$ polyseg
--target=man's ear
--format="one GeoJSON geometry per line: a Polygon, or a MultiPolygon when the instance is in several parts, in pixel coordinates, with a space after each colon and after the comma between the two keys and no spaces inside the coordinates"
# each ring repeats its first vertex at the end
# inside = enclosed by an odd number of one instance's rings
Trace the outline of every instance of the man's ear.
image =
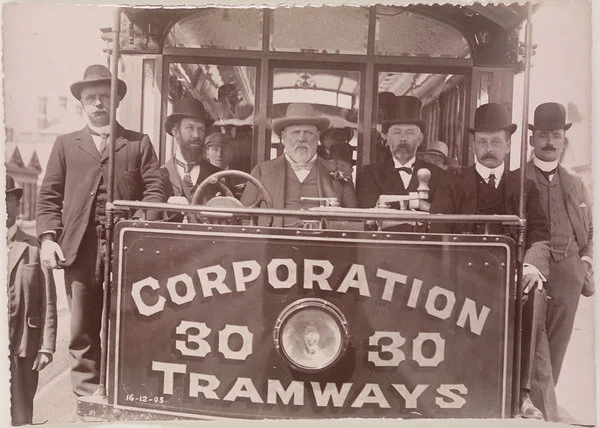
{"type": "Polygon", "coordinates": [[[533,133],[529,138],[529,145],[533,147],[533,143],[534,139],[533,133]]]}

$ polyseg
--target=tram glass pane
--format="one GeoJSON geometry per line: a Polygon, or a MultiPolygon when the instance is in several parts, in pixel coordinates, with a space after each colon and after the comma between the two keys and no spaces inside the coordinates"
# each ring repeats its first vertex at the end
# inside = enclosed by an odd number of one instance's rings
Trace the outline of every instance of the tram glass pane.
{"type": "Polygon", "coordinates": [[[166,38],[165,47],[209,48],[240,50],[262,50],[262,23],[263,11],[259,9],[239,9],[211,8],[202,10],[190,16],[186,17],[174,24],[166,38]]]}
{"type": "MultiPolygon", "coordinates": [[[[449,157],[456,160],[461,159],[462,155],[465,127],[466,80],[464,75],[444,74],[413,73],[385,71],[378,73],[378,94],[391,93],[397,96],[404,95],[415,96],[422,101],[421,115],[426,122],[423,142],[419,148],[417,156],[426,157],[423,153],[433,141],[443,141],[448,147],[449,157]]],[[[389,98],[379,95],[377,106],[378,128],[381,129],[381,121],[386,117],[393,116],[389,98]]],[[[378,150],[385,152],[385,142],[382,138],[378,150]]],[[[436,160],[427,158],[430,162],[436,160]]]]}
{"type": "MultiPolygon", "coordinates": [[[[256,88],[256,67],[222,64],[169,63],[168,113],[172,111],[173,105],[186,96],[191,96],[201,101],[215,121],[214,130],[220,132],[228,134],[232,139],[233,145],[233,159],[229,167],[249,172],[250,170],[253,137],[255,92],[256,88]]],[[[168,136],[167,145],[167,160],[174,151],[174,142],[172,137],[168,136]]]]}
{"type": "Polygon", "coordinates": [[[465,37],[456,29],[449,25],[426,16],[409,11],[403,8],[388,6],[377,6],[377,14],[375,44],[375,53],[381,55],[436,57],[457,58],[471,58],[469,45],[465,37]]]}
{"type": "Polygon", "coordinates": [[[270,41],[270,50],[275,51],[317,53],[356,54],[366,54],[367,50],[368,18],[368,9],[352,7],[299,7],[295,8],[275,8],[272,13],[272,29],[270,41]]]}
{"type": "MultiPolygon", "coordinates": [[[[287,108],[290,103],[310,103],[321,114],[329,118],[331,123],[330,128],[351,128],[352,137],[349,143],[353,149],[353,160],[357,160],[358,134],[358,112],[360,101],[360,72],[347,70],[336,70],[275,68],[273,75],[273,99],[272,118],[274,119],[285,116],[287,108]]],[[[274,159],[284,151],[278,135],[271,133],[270,159],[274,159]]],[[[356,172],[353,168],[353,178],[356,172]]]]}

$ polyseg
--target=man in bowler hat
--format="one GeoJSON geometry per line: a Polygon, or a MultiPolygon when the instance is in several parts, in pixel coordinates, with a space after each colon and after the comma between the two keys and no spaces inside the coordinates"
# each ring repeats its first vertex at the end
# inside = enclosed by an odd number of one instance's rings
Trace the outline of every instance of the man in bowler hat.
{"type": "Polygon", "coordinates": [[[357,193],[359,206],[363,208],[374,208],[381,194],[405,195],[411,192],[416,192],[419,185],[417,173],[421,169],[427,169],[432,173],[428,184],[430,189],[428,201],[420,201],[420,211],[429,211],[429,204],[433,197],[440,179],[443,175],[443,170],[437,166],[416,158],[416,153],[424,138],[425,121],[420,117],[421,102],[418,98],[411,96],[397,96],[391,104],[391,108],[382,121],[382,132],[392,155],[392,159],[387,159],[380,163],[365,166],[357,178],[357,193]]]}
{"type": "MultiPolygon", "coordinates": [[[[173,113],[167,117],[165,126],[166,132],[174,138],[176,144],[173,156],[168,162],[161,167],[161,171],[166,175],[169,185],[167,189],[168,202],[186,204],[190,202],[197,187],[203,180],[221,169],[209,163],[205,158],[205,141],[208,128],[214,123],[201,101],[191,97],[184,97],[174,106],[173,113]]],[[[176,218],[172,216],[168,219],[174,221],[181,221],[182,217],[178,214],[176,218]]]]}
{"type": "MultiPolygon", "coordinates": [[[[476,111],[474,128],[466,128],[473,136],[473,147],[476,159],[475,164],[456,175],[449,175],[440,185],[431,206],[431,213],[456,214],[505,215],[519,215],[520,171],[505,171],[505,160],[510,150],[510,136],[516,131],[517,125],[511,123],[508,111],[504,105],[495,103],[481,105],[476,111]]],[[[542,291],[542,285],[549,275],[549,264],[550,254],[548,221],[541,205],[540,195],[535,185],[530,179],[526,181],[526,250],[524,258],[523,283],[525,293],[542,291]]],[[[530,397],[533,373],[531,365],[533,355],[524,362],[521,379],[521,413],[523,417],[541,419],[543,414],[533,404],[530,397]]],[[[485,233],[482,225],[465,224],[433,223],[431,232],[444,233],[485,233]]],[[[543,318],[536,317],[532,329],[538,337],[543,335],[543,318]]],[[[504,226],[491,224],[489,232],[495,234],[504,234],[504,226]]],[[[551,390],[545,395],[555,402],[553,385],[545,385],[551,390]]]]}
{"type": "Polygon", "coordinates": [[[6,175],[7,237],[8,261],[8,316],[10,369],[11,417],[13,425],[32,424],[33,402],[38,384],[39,372],[52,361],[55,349],[57,318],[55,285],[51,271],[40,263],[39,244],[37,238],[23,232],[16,223],[19,201],[23,193],[22,189],[16,187],[12,176],[6,175]]]}
{"type": "Polygon", "coordinates": [[[527,163],[527,176],[535,182],[539,191],[542,206],[550,221],[550,244],[551,248],[550,271],[545,288],[550,297],[546,319],[546,325],[552,372],[543,374],[550,378],[552,382],[557,383],[571,334],[580,294],[588,296],[594,293],[592,250],[593,246],[592,233],[592,201],[588,190],[580,178],[576,176],[559,164],[568,143],[566,132],[572,124],[566,122],[566,114],[564,106],[555,102],[547,102],[539,105],[535,110],[533,124],[528,125],[531,131],[530,144],[533,148],[533,159],[527,163]]]}
{"type": "MultiPolygon", "coordinates": [[[[318,113],[311,104],[301,103],[292,103],[287,107],[286,116],[273,120],[273,131],[281,138],[284,148],[284,153],[275,159],[266,161],[256,166],[251,173],[255,177],[262,183],[272,200],[275,209],[302,209],[318,206],[317,202],[302,200],[302,197],[316,197],[337,198],[341,207],[356,207],[356,198],[353,183],[335,178],[336,168],[334,164],[318,156],[317,149],[320,134],[329,128],[330,120],[318,113]]],[[[240,201],[245,205],[251,205],[256,199],[259,190],[252,183],[248,183],[240,201]]],[[[300,225],[300,220],[292,217],[274,217],[273,226],[295,227],[300,225]]],[[[267,224],[268,218],[259,217],[259,224],[267,224]]]]}
{"type": "MultiPolygon", "coordinates": [[[[82,129],[56,138],[40,190],[36,218],[38,236],[41,243],[41,262],[50,269],[64,268],[66,292],[71,314],[71,334],[69,348],[71,359],[71,380],[74,393],[80,396],[93,394],[98,387],[101,346],[100,338],[103,292],[105,234],[109,144],[114,144],[115,168],[114,199],[164,202],[164,185],[155,152],[148,136],[138,132],[128,130],[117,124],[116,135],[110,137],[109,108],[111,97],[111,74],[106,66],[92,65],[85,70],[83,79],[72,84],[70,88],[73,96],[81,102],[88,124],[82,129]]],[[[119,79],[117,106],[128,90],[125,82],[119,79]]],[[[148,219],[158,218],[163,213],[148,213],[148,219]]]]}

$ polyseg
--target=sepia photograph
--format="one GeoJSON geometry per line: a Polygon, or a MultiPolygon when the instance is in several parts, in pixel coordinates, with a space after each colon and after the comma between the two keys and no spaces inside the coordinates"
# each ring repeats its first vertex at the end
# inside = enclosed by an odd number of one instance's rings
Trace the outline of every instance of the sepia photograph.
{"type": "Polygon", "coordinates": [[[148,422],[157,426],[172,421],[310,421],[324,424],[410,422],[477,426],[489,422],[597,426],[598,372],[597,296],[594,277],[593,214],[594,177],[592,163],[592,2],[588,0],[517,2],[418,1],[263,4],[189,4],[158,0],[144,4],[60,4],[52,1],[2,3],[2,49],[5,192],[6,279],[0,305],[7,310],[3,339],[3,423],[14,426],[148,422]]]}

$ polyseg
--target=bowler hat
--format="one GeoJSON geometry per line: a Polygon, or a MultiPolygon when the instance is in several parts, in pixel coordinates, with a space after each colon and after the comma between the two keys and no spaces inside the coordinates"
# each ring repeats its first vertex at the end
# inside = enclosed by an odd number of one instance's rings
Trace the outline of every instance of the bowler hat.
{"type": "Polygon", "coordinates": [[[22,189],[15,186],[15,182],[13,177],[9,175],[6,175],[6,195],[10,194],[14,194],[19,200],[21,198],[23,194],[23,190],[22,189]]]}
{"type": "Polygon", "coordinates": [[[330,147],[329,152],[329,159],[332,160],[336,159],[341,160],[348,162],[353,165],[356,165],[356,161],[353,158],[353,148],[350,144],[346,143],[335,143],[330,147]]]}
{"type": "Polygon", "coordinates": [[[327,117],[320,115],[310,103],[290,103],[287,108],[286,115],[281,118],[274,119],[272,127],[274,132],[279,136],[281,136],[281,132],[289,125],[315,125],[321,134],[329,127],[330,121],[327,117]]]}
{"type": "Polygon", "coordinates": [[[534,124],[528,124],[529,129],[533,131],[537,129],[539,130],[550,131],[560,129],[568,130],[572,125],[572,123],[566,123],[566,110],[562,104],[554,102],[542,103],[535,109],[534,116],[534,124]]]}
{"type": "Polygon", "coordinates": [[[502,130],[507,130],[511,135],[517,130],[517,125],[511,122],[507,108],[503,104],[497,103],[489,103],[479,106],[475,112],[474,127],[467,127],[468,133],[483,132],[492,132],[502,130]]]}
{"type": "MultiPolygon", "coordinates": [[[[112,75],[110,71],[105,65],[95,64],[87,67],[84,73],[83,79],[72,84],[70,87],[71,92],[76,99],[81,100],[81,92],[84,87],[95,84],[104,83],[108,83],[110,86],[112,75]]],[[[127,91],[127,86],[123,80],[118,79],[118,96],[122,99],[125,95],[127,91]]]]}
{"type": "Polygon", "coordinates": [[[398,96],[389,104],[390,108],[390,112],[384,116],[382,123],[382,129],[384,133],[387,133],[389,127],[395,124],[413,124],[418,126],[423,133],[425,126],[425,122],[420,115],[422,103],[419,98],[412,96],[398,96]]]}
{"type": "Polygon", "coordinates": [[[203,121],[206,127],[209,128],[214,122],[206,110],[205,106],[201,101],[191,97],[184,97],[174,106],[173,113],[166,118],[165,127],[167,133],[172,136],[172,130],[179,119],[186,118],[194,118],[203,121]]]}
{"type": "Polygon", "coordinates": [[[210,134],[206,137],[205,142],[205,147],[207,147],[211,145],[217,145],[230,146],[232,142],[232,140],[229,136],[229,135],[221,133],[222,132],[217,131],[210,134]]]}

